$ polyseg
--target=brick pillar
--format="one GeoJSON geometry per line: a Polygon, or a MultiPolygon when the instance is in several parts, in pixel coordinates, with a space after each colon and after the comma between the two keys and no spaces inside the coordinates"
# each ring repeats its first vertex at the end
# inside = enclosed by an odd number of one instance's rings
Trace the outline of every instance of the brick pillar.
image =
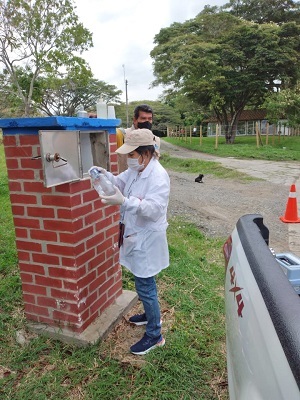
{"type": "MultiPolygon", "coordinates": [[[[122,294],[122,280],[117,243],[118,235],[119,207],[113,206],[104,206],[92,186],[89,178],[49,188],[44,187],[42,163],[40,159],[31,160],[31,157],[40,153],[39,135],[16,134],[3,137],[8,174],[10,194],[16,237],[16,241],[22,285],[25,312],[28,320],[44,324],[48,327],[57,328],[68,335],[81,334],[107,310],[122,294]]],[[[113,153],[116,147],[115,135],[110,134],[111,166],[112,172],[117,172],[117,157],[113,153]]]]}

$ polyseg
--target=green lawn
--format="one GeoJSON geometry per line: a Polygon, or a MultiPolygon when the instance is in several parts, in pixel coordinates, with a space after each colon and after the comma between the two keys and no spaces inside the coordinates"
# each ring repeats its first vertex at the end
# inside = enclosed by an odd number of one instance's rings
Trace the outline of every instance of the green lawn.
{"type": "Polygon", "coordinates": [[[218,145],[216,149],[216,141],[214,137],[206,137],[202,138],[202,145],[200,145],[200,137],[187,137],[175,138],[163,138],[163,140],[173,144],[179,145],[186,148],[222,157],[231,157],[251,159],[261,159],[279,161],[287,161],[300,160],[300,136],[281,136],[269,137],[268,141],[268,145],[266,145],[266,137],[262,135],[262,145],[257,146],[255,136],[237,136],[234,144],[230,145],[225,143],[225,137],[218,137],[218,145]]]}

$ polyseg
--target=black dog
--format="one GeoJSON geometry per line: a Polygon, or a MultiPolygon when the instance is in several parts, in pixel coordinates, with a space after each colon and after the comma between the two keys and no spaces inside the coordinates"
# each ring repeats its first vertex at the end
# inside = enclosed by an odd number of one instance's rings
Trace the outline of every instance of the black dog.
{"type": "Polygon", "coordinates": [[[199,175],[196,179],[195,177],[195,182],[202,183],[204,182],[202,180],[204,176],[203,174],[199,174],[199,175]]]}

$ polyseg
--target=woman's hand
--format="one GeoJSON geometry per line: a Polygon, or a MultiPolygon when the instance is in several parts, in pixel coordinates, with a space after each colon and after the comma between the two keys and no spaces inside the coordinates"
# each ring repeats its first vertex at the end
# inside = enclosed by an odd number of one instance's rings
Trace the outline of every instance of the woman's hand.
{"type": "Polygon", "coordinates": [[[114,187],[115,191],[116,189],[116,193],[113,195],[109,196],[105,196],[101,195],[100,198],[101,198],[101,202],[108,205],[122,205],[125,200],[125,198],[119,189],[115,186],[114,187]]]}

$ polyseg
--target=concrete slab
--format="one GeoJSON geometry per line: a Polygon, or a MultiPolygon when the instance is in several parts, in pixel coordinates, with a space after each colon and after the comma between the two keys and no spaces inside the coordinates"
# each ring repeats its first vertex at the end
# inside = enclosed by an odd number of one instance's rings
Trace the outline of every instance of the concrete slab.
{"type": "Polygon", "coordinates": [[[82,347],[92,344],[95,344],[101,340],[104,340],[108,335],[120,321],[124,315],[128,313],[131,308],[137,303],[138,297],[135,292],[124,290],[121,296],[116,299],[115,303],[108,307],[86,330],[79,334],[70,331],[70,330],[52,327],[45,324],[37,323],[29,323],[28,328],[35,333],[56,339],[66,343],[82,347]]]}

